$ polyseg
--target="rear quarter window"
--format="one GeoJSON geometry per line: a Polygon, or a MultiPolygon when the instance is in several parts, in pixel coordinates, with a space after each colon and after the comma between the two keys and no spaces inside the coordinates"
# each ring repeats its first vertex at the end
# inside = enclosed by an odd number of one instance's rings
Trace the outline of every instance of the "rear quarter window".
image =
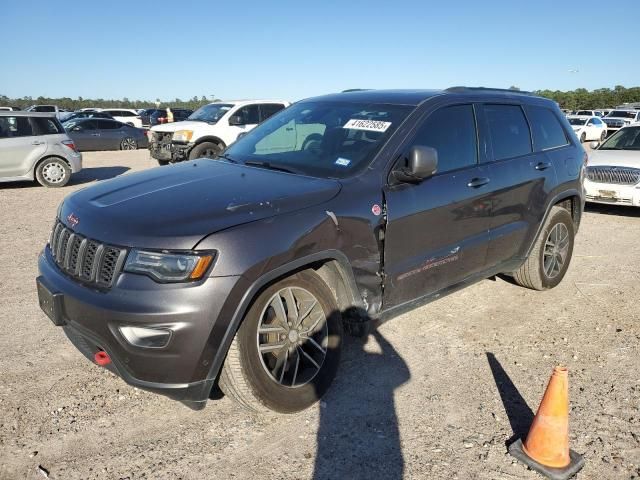
{"type": "MultiPolygon", "coordinates": [[[[537,106],[527,106],[526,108],[532,131],[534,146],[535,151],[541,151],[567,145],[568,141],[566,134],[554,112],[548,108],[537,106]]],[[[598,119],[593,119],[594,123],[600,123],[598,119]]]]}
{"type": "Polygon", "coordinates": [[[64,130],[60,123],[54,118],[32,117],[30,120],[34,128],[34,132],[39,135],[43,135],[56,134],[64,133],[64,130]]]}
{"type": "Polygon", "coordinates": [[[485,117],[488,125],[489,133],[493,149],[493,160],[496,161],[526,155],[532,152],[531,137],[529,127],[521,107],[517,105],[487,104],[484,108],[485,117]]]}

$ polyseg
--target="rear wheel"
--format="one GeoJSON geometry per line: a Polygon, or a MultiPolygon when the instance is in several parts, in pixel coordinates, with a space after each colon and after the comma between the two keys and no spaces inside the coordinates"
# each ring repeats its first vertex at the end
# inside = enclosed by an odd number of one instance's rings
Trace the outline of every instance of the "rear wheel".
{"type": "Polygon", "coordinates": [[[201,158],[214,158],[218,156],[223,150],[223,146],[217,143],[209,142],[204,142],[195,146],[191,151],[189,155],[190,160],[201,158]]]}
{"type": "Polygon", "coordinates": [[[67,184],[71,176],[71,170],[68,164],[60,158],[48,158],[38,164],[35,172],[37,181],[42,185],[46,187],[61,187],[67,184]]]}
{"type": "Polygon", "coordinates": [[[137,143],[135,139],[130,137],[126,137],[121,141],[120,148],[122,150],[136,150],[137,148],[137,143]]]}
{"type": "Polygon", "coordinates": [[[543,290],[552,288],[558,285],[566,274],[572,255],[574,243],[574,226],[571,214],[564,208],[554,205],[535,244],[527,259],[518,271],[514,272],[513,278],[519,285],[536,290],[543,290]]]}
{"type": "Polygon", "coordinates": [[[233,341],[222,369],[219,383],[223,392],[245,408],[256,411],[274,411],[282,413],[293,413],[307,408],[320,399],[330,386],[337,372],[343,334],[341,317],[333,295],[321,278],[312,271],[304,271],[274,284],[261,293],[247,313],[233,341]]]}
{"type": "Polygon", "coordinates": [[[606,138],[607,134],[606,130],[602,132],[600,137],[600,141],[603,142],[606,138]]]}

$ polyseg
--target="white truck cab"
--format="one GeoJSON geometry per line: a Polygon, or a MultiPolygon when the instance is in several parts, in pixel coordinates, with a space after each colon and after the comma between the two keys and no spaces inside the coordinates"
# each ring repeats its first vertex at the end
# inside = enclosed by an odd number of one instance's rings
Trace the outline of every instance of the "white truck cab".
{"type": "Polygon", "coordinates": [[[184,121],[158,125],[151,128],[149,132],[149,149],[152,157],[156,159],[160,165],[205,157],[214,158],[242,134],[248,132],[261,122],[275,113],[289,106],[290,102],[279,100],[245,100],[243,101],[222,101],[211,103],[198,109],[184,121]]]}

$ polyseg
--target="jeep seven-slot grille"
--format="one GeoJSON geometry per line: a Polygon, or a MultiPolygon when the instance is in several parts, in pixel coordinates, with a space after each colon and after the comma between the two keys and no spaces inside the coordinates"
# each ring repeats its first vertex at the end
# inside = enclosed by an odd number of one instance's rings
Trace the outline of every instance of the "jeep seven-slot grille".
{"type": "Polygon", "coordinates": [[[599,183],[604,183],[626,185],[634,185],[640,182],[640,169],[615,167],[587,167],[587,178],[591,181],[599,183]]]}
{"type": "Polygon", "coordinates": [[[126,254],[126,250],[90,239],[75,233],[60,222],[56,222],[52,232],[49,247],[56,264],[67,274],[81,282],[95,284],[101,287],[111,287],[123,264],[126,254]]]}

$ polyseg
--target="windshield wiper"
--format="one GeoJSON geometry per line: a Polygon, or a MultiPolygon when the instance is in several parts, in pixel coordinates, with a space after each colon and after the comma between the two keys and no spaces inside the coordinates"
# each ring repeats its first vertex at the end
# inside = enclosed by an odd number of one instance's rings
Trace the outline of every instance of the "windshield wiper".
{"type": "Polygon", "coordinates": [[[295,173],[295,172],[285,167],[277,166],[265,161],[245,161],[244,164],[250,166],[255,166],[264,168],[277,171],[281,171],[287,173],[295,173]]]}
{"type": "Polygon", "coordinates": [[[221,158],[226,160],[232,163],[238,163],[238,161],[224,154],[220,154],[215,157],[216,158],[221,158]]]}

